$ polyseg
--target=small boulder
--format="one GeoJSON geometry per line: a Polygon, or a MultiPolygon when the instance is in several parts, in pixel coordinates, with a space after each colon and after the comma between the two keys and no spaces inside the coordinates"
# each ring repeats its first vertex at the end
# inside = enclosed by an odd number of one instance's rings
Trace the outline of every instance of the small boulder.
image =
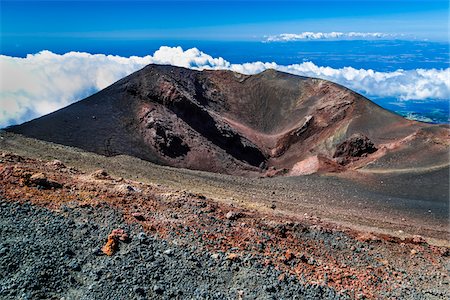
{"type": "Polygon", "coordinates": [[[55,181],[48,179],[46,175],[43,172],[39,172],[34,174],[29,178],[28,183],[29,186],[33,186],[40,187],[44,189],[59,188],[61,188],[61,184],[55,181]]]}
{"type": "Polygon", "coordinates": [[[29,179],[30,183],[33,184],[38,185],[42,185],[42,186],[47,184],[48,180],[45,174],[41,172],[37,173],[34,173],[29,179]]]}
{"type": "Polygon", "coordinates": [[[114,229],[108,236],[107,242],[101,249],[103,253],[109,256],[112,256],[119,248],[119,243],[120,241],[124,242],[128,242],[129,241],[129,237],[127,233],[122,229],[114,229]]]}
{"type": "Polygon", "coordinates": [[[119,244],[118,240],[113,236],[109,235],[107,241],[107,242],[101,249],[103,253],[109,256],[111,256],[118,250],[119,244]]]}

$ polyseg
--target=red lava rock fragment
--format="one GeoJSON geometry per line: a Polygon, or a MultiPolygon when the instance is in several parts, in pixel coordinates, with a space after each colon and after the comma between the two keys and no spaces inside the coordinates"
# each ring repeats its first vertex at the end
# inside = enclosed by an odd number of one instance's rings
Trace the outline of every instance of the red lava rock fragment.
{"type": "Polygon", "coordinates": [[[118,249],[118,244],[119,244],[116,238],[110,235],[108,238],[107,242],[101,249],[103,253],[109,256],[112,256],[118,249]]]}
{"type": "Polygon", "coordinates": [[[32,175],[29,180],[31,184],[41,185],[42,183],[42,185],[46,184],[47,180],[47,179],[44,173],[40,172],[32,175]]]}
{"type": "Polygon", "coordinates": [[[111,256],[118,250],[119,246],[119,241],[126,242],[129,240],[128,234],[122,229],[115,229],[108,235],[108,239],[106,244],[101,249],[103,253],[109,256],[111,256]]]}
{"type": "Polygon", "coordinates": [[[286,260],[293,260],[291,259],[295,258],[294,252],[293,254],[292,251],[289,250],[288,249],[284,255],[286,258],[286,260]]]}
{"type": "Polygon", "coordinates": [[[119,240],[125,242],[129,241],[129,237],[127,233],[122,229],[114,229],[111,233],[110,235],[116,236],[119,240]]]}

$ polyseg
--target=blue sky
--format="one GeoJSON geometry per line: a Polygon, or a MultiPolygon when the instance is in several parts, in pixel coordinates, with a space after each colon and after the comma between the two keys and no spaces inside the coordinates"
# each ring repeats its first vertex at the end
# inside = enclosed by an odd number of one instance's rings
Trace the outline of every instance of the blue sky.
{"type": "Polygon", "coordinates": [[[401,109],[401,113],[434,122],[449,122],[448,99],[450,95],[448,24],[448,0],[425,0],[293,1],[148,1],[0,1],[0,127],[20,123],[56,110],[87,96],[150,63],[167,64],[191,68],[227,69],[248,74],[254,74],[269,68],[304,76],[317,77],[342,84],[395,111],[401,109]]]}
{"type": "Polygon", "coordinates": [[[368,1],[360,0],[356,1],[218,1],[136,1],[1,1],[1,31],[2,49],[6,50],[17,45],[36,42],[40,44],[71,41],[76,40],[80,42],[92,40],[137,40],[141,39],[170,40],[260,40],[266,35],[312,31],[326,32],[341,31],[400,33],[419,38],[444,41],[448,39],[448,1],[368,1]]]}

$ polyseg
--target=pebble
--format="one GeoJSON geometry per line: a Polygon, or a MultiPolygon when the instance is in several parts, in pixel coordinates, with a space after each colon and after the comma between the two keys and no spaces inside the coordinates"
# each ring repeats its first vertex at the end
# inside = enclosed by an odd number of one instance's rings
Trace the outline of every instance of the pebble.
{"type": "Polygon", "coordinates": [[[68,264],[70,265],[68,265],[71,270],[76,271],[81,271],[81,268],[79,264],[77,263],[79,262],[73,261],[68,264]]]}
{"type": "Polygon", "coordinates": [[[0,255],[4,255],[8,250],[8,248],[4,247],[0,249],[0,255]]]}
{"type": "Polygon", "coordinates": [[[173,250],[172,249],[168,249],[163,252],[163,253],[167,255],[168,256],[172,256],[173,254],[173,250]]]}
{"type": "Polygon", "coordinates": [[[233,211],[229,211],[225,216],[228,220],[236,220],[242,216],[242,214],[238,212],[233,211]]]}
{"type": "Polygon", "coordinates": [[[144,289],[140,287],[136,287],[134,290],[135,293],[141,296],[145,296],[145,291],[144,289]]]}

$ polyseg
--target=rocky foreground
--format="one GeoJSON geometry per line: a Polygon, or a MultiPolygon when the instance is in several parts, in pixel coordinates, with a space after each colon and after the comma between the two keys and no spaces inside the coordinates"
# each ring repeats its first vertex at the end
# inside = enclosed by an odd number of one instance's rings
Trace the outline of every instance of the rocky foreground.
{"type": "Polygon", "coordinates": [[[287,216],[278,212],[276,205],[265,211],[243,207],[187,191],[170,189],[166,186],[111,176],[107,170],[88,172],[68,166],[60,161],[39,160],[4,152],[0,158],[0,294],[1,299],[136,299],[171,298],[186,299],[378,299],[382,298],[413,299],[448,299],[450,295],[449,276],[450,252],[448,247],[431,245],[421,236],[402,238],[360,230],[349,229],[308,216],[287,216]]]}

